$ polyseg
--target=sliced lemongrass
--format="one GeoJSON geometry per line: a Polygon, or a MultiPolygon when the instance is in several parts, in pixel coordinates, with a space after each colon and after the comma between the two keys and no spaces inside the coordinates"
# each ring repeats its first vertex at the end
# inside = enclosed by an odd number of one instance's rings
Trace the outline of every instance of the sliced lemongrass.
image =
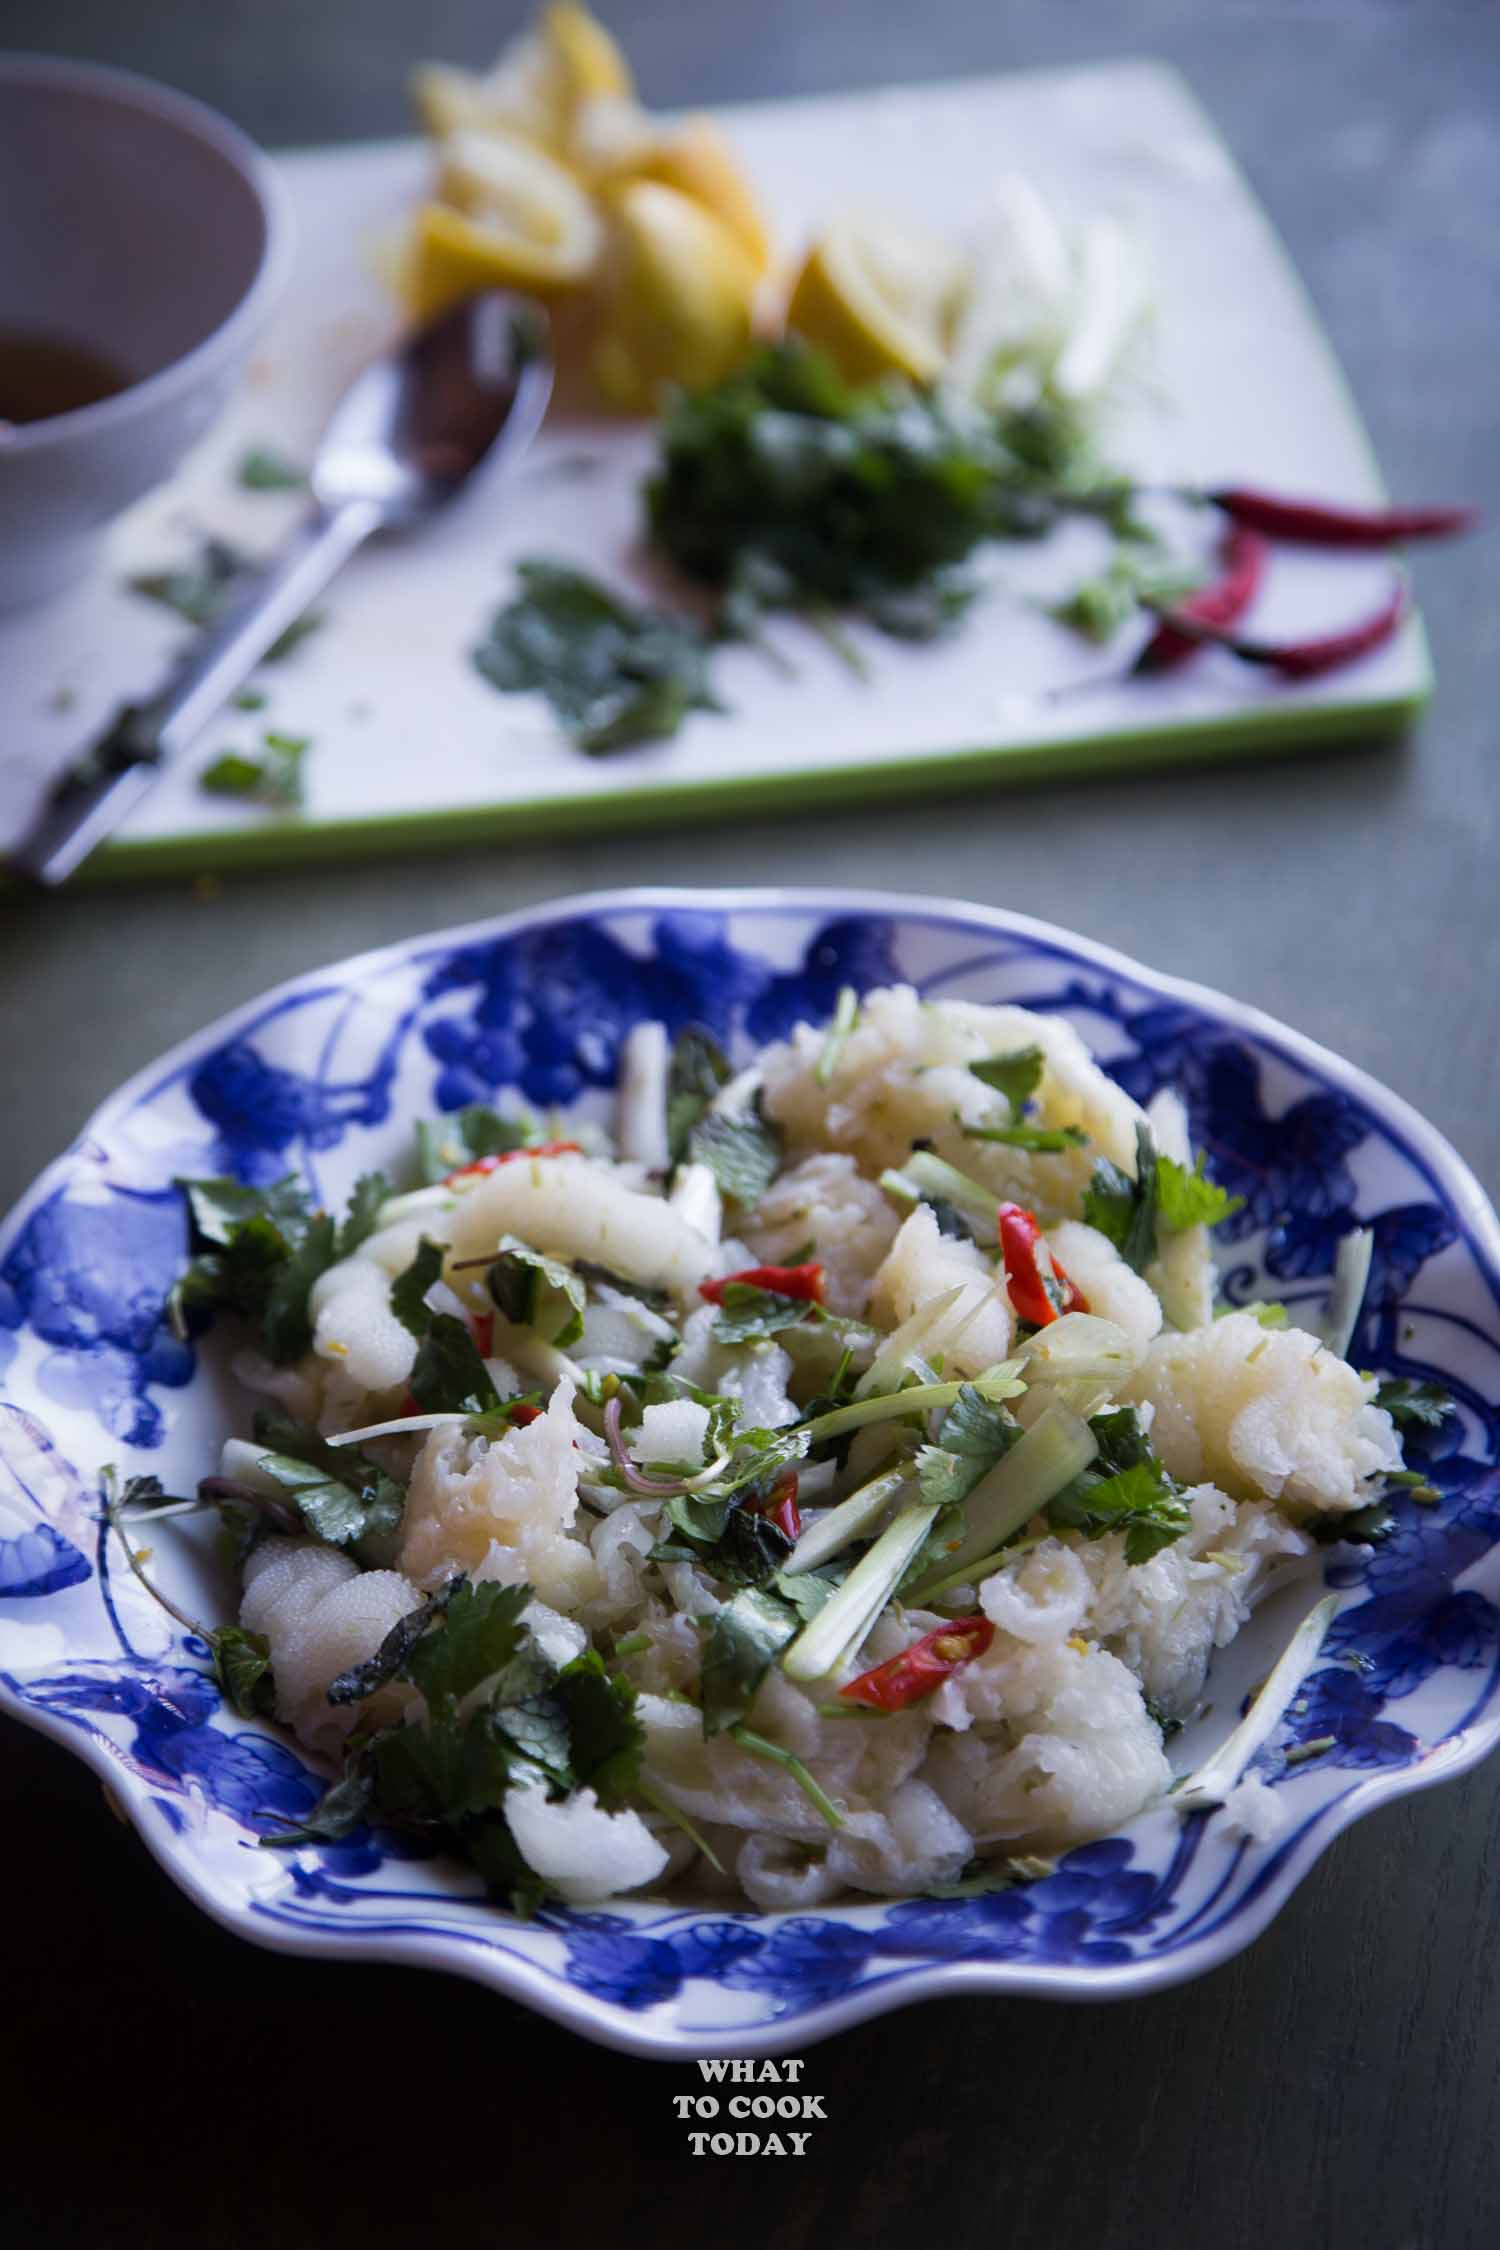
{"type": "Polygon", "coordinates": [[[734,1076],[721,1087],[708,1106],[714,1113],[734,1115],[750,1106],[763,1083],[763,1071],[759,1065],[751,1065],[734,1076]]]}
{"type": "Polygon", "coordinates": [[[774,1761],[785,1767],[809,1801],[831,1828],[838,1829],[844,1825],[842,1813],[817,1782],[803,1761],[794,1753],[754,1732],[742,1723],[737,1723],[727,1730],[733,1740],[748,1752],[774,1761]]]}
{"type": "Polygon", "coordinates": [[[689,1163],[678,1167],[667,1199],[670,1206],[684,1222],[711,1243],[718,1243],[722,1235],[722,1200],[717,1181],[709,1166],[698,1163],[689,1163]]]}
{"type": "Polygon", "coordinates": [[[810,1446],[871,1423],[923,1413],[953,1405],[964,1388],[975,1388],[988,1403],[997,1403],[1022,1395],[1027,1386],[1017,1377],[1017,1362],[1002,1362],[970,1379],[913,1385],[881,1396],[855,1400],[825,1413],[804,1426],[810,1446]]]}
{"type": "Polygon", "coordinates": [[[1141,1355],[1123,1329],[1110,1320],[1089,1313],[1075,1312],[1061,1315],[1023,1342],[1018,1351],[1031,1380],[1108,1382],[1116,1384],[1127,1380],[1141,1365],[1141,1355]]]}
{"type": "MultiPolygon", "coordinates": [[[[915,1361],[927,1359],[928,1346],[938,1342],[944,1351],[949,1343],[947,1324],[966,1288],[961,1281],[949,1289],[940,1289],[937,1296],[929,1296],[892,1331],[855,1385],[856,1399],[867,1399],[882,1390],[894,1390],[915,1361]]],[[[974,1318],[977,1307],[966,1318],[974,1318]]]]}
{"type": "Polygon", "coordinates": [[[622,1044],[617,1102],[617,1143],[620,1157],[659,1172],[666,1172],[670,1162],[666,1117],[669,1046],[666,1026],[659,1021],[644,1021],[633,1026],[622,1044]]]}
{"type": "Polygon", "coordinates": [[[970,1585],[977,1590],[986,1578],[1041,1544],[1041,1539],[1017,1540],[1013,1538],[1003,1547],[977,1560],[960,1565],[939,1578],[926,1580],[919,1589],[912,1590],[907,1597],[909,1606],[927,1606],[956,1586],[970,1585]]]}
{"type": "Polygon", "coordinates": [[[843,986],[838,993],[834,1014],[815,1071],[815,1080],[820,1087],[827,1087],[836,1071],[844,1049],[857,1021],[859,1010],[859,996],[852,986],[843,986]]]}
{"type": "Polygon", "coordinates": [[[1223,1802],[1265,1742],[1269,1739],[1316,1662],[1341,1598],[1336,1593],[1322,1597],[1303,1618],[1243,1718],[1216,1752],[1193,1772],[1173,1785],[1169,1795],[1174,1808],[1186,1812],[1212,1809],[1223,1802]]]}
{"type": "Polygon", "coordinates": [[[871,1480],[805,1530],[782,1567],[783,1575],[808,1571],[837,1554],[874,1524],[900,1492],[912,1482],[908,1469],[889,1470],[871,1480]]]}
{"type": "MultiPolygon", "coordinates": [[[[974,1487],[965,1500],[965,1535],[942,1567],[941,1581],[952,1582],[954,1574],[996,1550],[1087,1467],[1098,1452],[1097,1438],[1087,1424],[1065,1407],[1051,1404],[1004,1458],[974,1487]]],[[[940,1582],[936,1573],[909,1590],[908,1601],[920,1603],[940,1582]]]]}
{"type": "Polygon", "coordinates": [[[383,1437],[412,1435],[453,1424],[462,1424],[471,1419],[470,1414],[454,1411],[443,1411],[393,1418],[352,1430],[336,1432],[328,1436],[325,1442],[334,1447],[352,1445],[383,1437]]]}
{"type": "Polygon", "coordinates": [[[389,1198],[379,1207],[376,1217],[376,1229],[383,1229],[406,1219],[451,1207],[456,1199],[454,1190],[440,1183],[389,1198]]]}
{"type": "Polygon", "coordinates": [[[831,1457],[820,1462],[800,1461],[797,1465],[799,1506],[805,1513],[808,1505],[817,1505],[837,1482],[840,1474],[839,1464],[831,1457]]]}
{"type": "Polygon", "coordinates": [[[1331,1293],[1321,1326],[1323,1339],[1329,1350],[1341,1359],[1347,1357],[1365,1295],[1372,1261],[1373,1235],[1370,1229],[1361,1228],[1343,1237],[1337,1248],[1331,1293]]]}
{"type": "Polygon", "coordinates": [[[783,1653],[780,1662],[787,1676],[802,1683],[822,1678],[860,1645],[930,1531],[935,1510],[923,1502],[902,1510],[783,1653]]]}
{"type": "Polygon", "coordinates": [[[951,1206],[992,1241],[996,1233],[1000,1199],[991,1190],[928,1150],[914,1151],[900,1167],[881,1175],[881,1185],[906,1200],[938,1200],[951,1206]]]}

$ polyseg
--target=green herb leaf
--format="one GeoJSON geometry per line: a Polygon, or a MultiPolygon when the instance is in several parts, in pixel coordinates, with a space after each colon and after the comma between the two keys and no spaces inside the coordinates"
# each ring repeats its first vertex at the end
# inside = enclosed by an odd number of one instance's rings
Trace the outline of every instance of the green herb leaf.
{"type": "Polygon", "coordinates": [[[720,709],[709,687],[707,644],[697,626],[687,619],[628,604],[582,573],[561,565],[533,559],[518,565],[519,594],[493,617],[487,638],[472,652],[476,669],[502,692],[542,691],[578,747],[591,754],[602,754],[675,734],[692,709],[720,709]]]}
{"type": "Polygon", "coordinates": [[[1106,1157],[1097,1158],[1083,1205],[1083,1220],[1107,1236],[1134,1271],[1141,1274],[1157,1255],[1158,1168],[1153,1138],[1147,1125],[1137,1124],[1137,1177],[1133,1179],[1106,1157]]]}
{"type": "Polygon", "coordinates": [[[341,1706],[363,1700],[393,1679],[404,1674],[410,1654],[419,1639],[442,1617],[457,1590],[467,1582],[463,1576],[454,1576],[437,1589],[427,1600],[397,1620],[382,1640],[373,1656],[337,1675],[326,1690],[328,1702],[341,1706]]]}
{"type": "Polygon", "coordinates": [[[669,1154],[674,1167],[687,1157],[690,1138],[731,1073],[731,1064],[718,1042],[704,1028],[690,1024],[676,1036],[669,1060],[666,1093],[666,1117],[669,1154]]]}
{"type": "Polygon", "coordinates": [[[1192,1171],[1166,1156],[1157,1156],[1156,1169],[1159,1223],[1172,1233],[1198,1224],[1213,1227],[1244,1208],[1244,1197],[1230,1194],[1205,1176],[1201,1152],[1192,1171]]]}
{"type": "Polygon", "coordinates": [[[275,1693],[269,1644],[264,1636],[236,1626],[220,1628],[210,1636],[214,1676],[231,1708],[242,1717],[269,1716],[274,1708],[275,1693]]]}
{"type": "Polygon", "coordinates": [[[278,810],[293,809],[303,804],[303,762],[312,740],[268,731],[263,738],[263,753],[257,756],[239,752],[225,752],[199,773],[198,787],[207,794],[244,798],[278,810]]]}
{"type": "MultiPolygon", "coordinates": [[[[199,628],[217,622],[241,588],[260,566],[228,543],[211,536],[203,541],[196,558],[160,572],[139,574],[126,581],[131,590],[167,608],[199,628]]],[[[323,623],[321,614],[309,612],[288,626],[260,660],[266,664],[282,660],[323,623]]]]}
{"type": "Polygon", "coordinates": [[[1086,1145],[1088,1136],[1081,1128],[1071,1125],[1059,1128],[1047,1128],[1020,1122],[998,1127],[965,1126],[963,1130],[966,1136],[980,1141],[1007,1146],[1035,1153],[1059,1153],[1071,1147],[1086,1145]]]}
{"type": "Polygon", "coordinates": [[[174,1326],[183,1336],[219,1311],[229,1311],[260,1327],[262,1348],[280,1365],[300,1357],[311,1346],[312,1326],[306,1300],[313,1284],[340,1253],[338,1231],[330,1217],[311,1211],[300,1183],[290,1175],[266,1189],[255,1189],[228,1178],[177,1181],[188,1201],[194,1239],[200,1250],[174,1287],[167,1310],[174,1326]]]}
{"type": "Polygon", "coordinates": [[[310,1534],[327,1544],[352,1550],[361,1562],[382,1561],[381,1547],[400,1526],[405,1497],[401,1487],[375,1462],[352,1446],[333,1447],[311,1428],[263,1410],[255,1416],[256,1438],[269,1449],[259,1464],[291,1498],[310,1534]]]}
{"type": "Polygon", "coordinates": [[[918,1481],[923,1498],[935,1506],[948,1507],[960,1502],[1020,1439],[1021,1428],[1002,1406],[991,1404],[973,1387],[965,1384],[940,1424],[936,1443],[923,1446],[917,1456],[918,1481]]]}
{"type": "Polygon", "coordinates": [[[306,471],[268,444],[248,447],[240,458],[236,474],[239,485],[246,490],[258,492],[286,491],[304,489],[307,482],[306,471]]]}
{"type": "Polygon", "coordinates": [[[1128,1565],[1142,1564],[1189,1529],[1189,1512],[1180,1490],[1155,1455],[1132,1407],[1121,1407],[1091,1418],[1090,1425],[1100,1447],[1094,1463],[1048,1503],[1045,1513],[1055,1530],[1077,1530],[1090,1540],[1117,1530],[1125,1532],[1125,1559],[1128,1565]]]}
{"type": "Polygon", "coordinates": [[[725,1286],[713,1330],[714,1339],[723,1344],[736,1344],[759,1338],[767,1338],[818,1315],[819,1308],[812,1300],[784,1295],[746,1282],[731,1281],[725,1286]]]}
{"type": "Polygon", "coordinates": [[[623,1675],[609,1673],[597,1652],[590,1647],[560,1669],[553,1691],[564,1714],[570,1746],[570,1765],[577,1785],[593,1787],[601,1799],[619,1801],[635,1787],[646,1739],[644,1728],[635,1715],[636,1691],[623,1675]]]}
{"type": "Polygon", "coordinates": [[[568,1265],[536,1251],[513,1235],[501,1238],[498,1253],[486,1276],[490,1296],[503,1316],[514,1324],[533,1327],[542,1339],[565,1351],[582,1337],[587,1298],[585,1286],[568,1265]]]}
{"type": "Polygon", "coordinates": [[[527,1631],[521,1616],[531,1598],[531,1587],[462,1583],[452,1595],[438,1621],[415,1642],[404,1661],[404,1676],[421,1692],[434,1716],[447,1715],[474,1689],[501,1670],[515,1657],[527,1631]]]}
{"type": "Polygon", "coordinates": [[[1444,1419],[1457,1411],[1454,1398],[1437,1383],[1406,1378],[1386,1378],[1378,1387],[1374,1403],[1385,1410],[1399,1427],[1439,1427],[1444,1419]]]}
{"type": "Polygon", "coordinates": [[[500,1410],[503,1405],[467,1322],[448,1313],[431,1314],[429,1328],[419,1344],[409,1381],[410,1393],[424,1412],[457,1412],[479,1417],[500,1410]]]}
{"type": "Polygon", "coordinates": [[[788,1604],[760,1588],[746,1587],[711,1617],[706,1629],[701,1626],[703,1649],[700,1687],[705,1735],[713,1735],[744,1719],[771,1664],[799,1629],[799,1614],[788,1604]]]}
{"type": "Polygon", "coordinates": [[[1034,1045],[969,1064],[969,1071],[983,1083],[1004,1095],[1017,1115],[1039,1088],[1045,1069],[1045,1055],[1040,1047],[1034,1045]]]}
{"type": "Polygon", "coordinates": [[[421,1341],[431,1327],[433,1315],[426,1302],[427,1293],[442,1275],[444,1252],[441,1246],[423,1236],[410,1265],[391,1282],[389,1297],[390,1311],[408,1332],[421,1341]]]}
{"type": "Polygon", "coordinates": [[[687,1143],[688,1160],[703,1164],[711,1171],[724,1197],[748,1207],[754,1204],[771,1184],[782,1166],[784,1141],[780,1129],[763,1115],[758,1104],[733,1112],[710,1112],[693,1126],[687,1143]]]}
{"type": "Polygon", "coordinates": [[[469,1105],[438,1120],[419,1122],[416,1129],[419,1164],[424,1185],[440,1184],[451,1173],[488,1156],[510,1153],[533,1144],[538,1137],[534,1123],[529,1117],[514,1118],[503,1116],[487,1105],[469,1105]]]}
{"type": "Polygon", "coordinates": [[[267,1847],[286,1847],[307,1843],[341,1841],[361,1825],[368,1813],[374,1789],[373,1778],[362,1764],[356,1764],[330,1786],[303,1822],[292,1827],[263,1834],[261,1844],[267,1847]]]}
{"type": "Polygon", "coordinates": [[[1388,1501],[1381,1499],[1357,1510],[1321,1513],[1306,1520],[1301,1527],[1317,1542],[1324,1545],[1342,1543],[1373,1547],[1385,1540],[1394,1528],[1395,1519],[1388,1501]]]}

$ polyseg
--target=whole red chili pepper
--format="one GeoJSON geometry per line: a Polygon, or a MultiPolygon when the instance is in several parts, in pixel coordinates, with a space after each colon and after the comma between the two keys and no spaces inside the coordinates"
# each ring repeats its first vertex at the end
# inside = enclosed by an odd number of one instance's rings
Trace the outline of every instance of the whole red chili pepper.
{"type": "Polygon", "coordinates": [[[1189,637],[1225,647],[1244,661],[1269,667],[1289,679],[1310,679],[1339,669],[1388,642],[1402,623],[1409,605],[1405,584],[1398,581],[1380,608],[1348,627],[1331,634],[1289,642],[1256,642],[1187,618],[1176,609],[1165,613],[1189,637]]]}
{"type": "Polygon", "coordinates": [[[998,1234],[1002,1252],[1006,1289],[1017,1318],[1035,1327],[1047,1326],[1062,1313],[1089,1310],[1087,1299],[1052,1256],[1035,1215],[1016,1203],[1002,1203],[998,1210],[998,1234]]]}
{"type": "Polygon", "coordinates": [[[886,1712],[901,1710],[935,1691],[959,1666],[983,1654],[991,1644],[995,1629],[989,1618],[977,1614],[937,1627],[897,1655],[857,1677],[838,1691],[841,1699],[886,1712]]]}
{"type": "Polygon", "coordinates": [[[558,1140],[484,1156],[457,1168],[446,1176],[443,1184],[450,1186],[467,1177],[488,1174],[509,1163],[535,1158],[548,1158],[583,1152],[580,1144],[572,1140],[558,1140]]]}
{"type": "Polygon", "coordinates": [[[788,1469],[779,1476],[764,1499],[753,1504],[753,1512],[763,1515],[775,1525],[793,1545],[801,1537],[802,1525],[798,1503],[798,1476],[796,1470],[788,1469]]]}
{"type": "Polygon", "coordinates": [[[1279,496],[1249,488],[1233,487],[1211,491],[1205,496],[1237,524],[1286,542],[1352,549],[1379,549],[1406,542],[1453,536],[1473,528],[1479,520],[1478,511],[1467,507],[1358,508],[1279,496]]]}
{"type": "Polygon", "coordinates": [[[1174,628],[1173,620],[1191,620],[1206,627],[1226,628],[1236,623],[1252,602],[1264,576],[1269,556],[1265,541],[1254,530],[1232,523],[1219,546],[1220,575],[1169,611],[1140,652],[1130,670],[1133,675],[1152,674],[1175,668],[1193,653],[1199,637],[1174,628]]]}
{"type": "Polygon", "coordinates": [[[784,1296],[819,1303],[823,1302],[824,1268],[818,1261],[790,1267],[767,1265],[753,1267],[700,1283],[699,1295],[710,1303],[722,1304],[725,1290],[732,1284],[742,1284],[784,1296]]]}

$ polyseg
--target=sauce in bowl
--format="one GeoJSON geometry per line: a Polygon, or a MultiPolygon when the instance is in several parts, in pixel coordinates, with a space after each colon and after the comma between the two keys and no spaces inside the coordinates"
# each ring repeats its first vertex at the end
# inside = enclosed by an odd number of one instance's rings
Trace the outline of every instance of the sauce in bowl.
{"type": "Polygon", "coordinates": [[[133,379],[120,365],[92,348],[47,331],[0,326],[0,425],[37,422],[96,403],[125,389],[133,379]]]}

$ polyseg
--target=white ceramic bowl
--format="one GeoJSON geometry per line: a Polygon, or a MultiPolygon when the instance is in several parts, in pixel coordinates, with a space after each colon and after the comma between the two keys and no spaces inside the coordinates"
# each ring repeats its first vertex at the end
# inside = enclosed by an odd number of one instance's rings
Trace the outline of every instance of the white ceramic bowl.
{"type": "Polygon", "coordinates": [[[0,56],[0,330],[40,331],[101,354],[131,377],[127,387],[98,402],[38,421],[0,426],[0,611],[58,592],[88,569],[109,520],[165,478],[214,419],[238,376],[287,260],[290,234],[282,192],[262,154],[237,129],[197,102],[125,73],[62,60],[0,56]]]}

